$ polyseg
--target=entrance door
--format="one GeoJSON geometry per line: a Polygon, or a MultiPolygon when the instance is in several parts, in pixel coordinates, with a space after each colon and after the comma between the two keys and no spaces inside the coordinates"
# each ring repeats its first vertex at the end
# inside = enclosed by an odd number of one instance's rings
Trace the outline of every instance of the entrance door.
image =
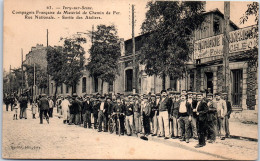
{"type": "Polygon", "coordinates": [[[125,89],[127,92],[130,91],[132,91],[133,87],[132,85],[133,79],[133,70],[131,69],[129,69],[125,71],[125,80],[126,84],[125,89]]]}
{"type": "Polygon", "coordinates": [[[206,80],[207,90],[208,92],[213,93],[213,73],[212,72],[208,72],[204,74],[206,75],[206,80]]]}
{"type": "Polygon", "coordinates": [[[242,69],[235,69],[237,70],[232,70],[232,94],[231,92],[232,96],[232,104],[234,107],[238,107],[241,108],[242,106],[242,79],[243,81],[242,74],[242,69]]]}

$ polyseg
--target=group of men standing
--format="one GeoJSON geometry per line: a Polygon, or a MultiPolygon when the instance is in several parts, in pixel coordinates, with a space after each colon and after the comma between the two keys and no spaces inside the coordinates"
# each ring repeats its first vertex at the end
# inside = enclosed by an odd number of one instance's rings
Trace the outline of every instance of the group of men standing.
{"type": "Polygon", "coordinates": [[[210,144],[216,140],[216,136],[219,136],[222,140],[229,136],[228,120],[231,113],[231,105],[227,98],[227,93],[218,94],[220,93],[211,94],[213,93],[199,92],[198,93],[187,91],[177,92],[167,89],[160,92],[162,93],[144,95],[132,94],[134,95],[125,96],[119,93],[115,96],[104,95],[86,95],[83,97],[79,97],[76,95],[64,97],[59,97],[56,103],[65,123],[79,125],[83,124],[84,128],[92,128],[91,118],[93,115],[94,123],[94,129],[98,129],[98,132],[108,132],[108,120],[114,120],[118,119],[120,124],[120,131],[116,131],[121,134],[134,135],[139,133],[146,136],[150,135],[155,136],[174,139],[178,138],[182,141],[189,143],[189,139],[192,137],[199,140],[199,144],[195,147],[202,147],[206,145],[206,138],[210,144]]]}

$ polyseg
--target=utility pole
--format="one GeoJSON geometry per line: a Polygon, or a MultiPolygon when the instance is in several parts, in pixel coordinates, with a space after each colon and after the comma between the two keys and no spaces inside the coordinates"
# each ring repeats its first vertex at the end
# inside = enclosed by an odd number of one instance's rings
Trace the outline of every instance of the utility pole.
{"type": "Polygon", "coordinates": [[[34,65],[34,79],[33,92],[33,101],[35,101],[36,91],[36,77],[35,66],[35,62],[34,65]]]}
{"type": "MultiPolygon", "coordinates": [[[[47,95],[49,95],[49,74],[47,74],[47,95]]],[[[47,49],[48,47],[48,28],[47,30],[47,49]]],[[[48,66],[46,67],[48,68],[48,66]]],[[[48,69],[46,70],[48,71],[48,69]]]]}
{"type": "Polygon", "coordinates": [[[23,49],[21,49],[21,54],[22,62],[21,66],[22,74],[22,83],[21,92],[23,95],[23,86],[24,82],[23,84],[24,80],[24,79],[23,75],[24,77],[23,70],[23,49]]]}
{"type": "Polygon", "coordinates": [[[136,83],[137,85],[136,80],[136,65],[135,50],[135,39],[134,28],[135,24],[134,11],[134,5],[132,5],[132,46],[133,62],[133,82],[132,80],[133,84],[133,94],[137,93],[136,92],[137,87],[136,83]]]}
{"type": "Polygon", "coordinates": [[[229,1],[225,1],[224,4],[224,28],[223,45],[223,66],[224,82],[223,80],[224,85],[223,92],[227,93],[229,98],[230,98],[229,84],[230,80],[229,60],[229,32],[230,14],[230,3],[229,1]]]}
{"type": "Polygon", "coordinates": [[[9,75],[9,86],[10,94],[12,92],[11,83],[11,66],[10,64],[9,75]]]}

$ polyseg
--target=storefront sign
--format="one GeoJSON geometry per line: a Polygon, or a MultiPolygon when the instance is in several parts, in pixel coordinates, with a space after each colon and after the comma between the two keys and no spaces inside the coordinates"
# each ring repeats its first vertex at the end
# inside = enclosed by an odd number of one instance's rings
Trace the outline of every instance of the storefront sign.
{"type": "MultiPolygon", "coordinates": [[[[252,31],[255,28],[251,27],[247,27],[242,29],[236,30],[229,33],[229,53],[233,53],[252,49],[257,46],[257,40],[255,36],[252,31]]],[[[195,41],[194,48],[194,59],[198,59],[210,57],[214,56],[223,55],[223,34],[219,35],[207,38],[201,40],[195,41]]]]}

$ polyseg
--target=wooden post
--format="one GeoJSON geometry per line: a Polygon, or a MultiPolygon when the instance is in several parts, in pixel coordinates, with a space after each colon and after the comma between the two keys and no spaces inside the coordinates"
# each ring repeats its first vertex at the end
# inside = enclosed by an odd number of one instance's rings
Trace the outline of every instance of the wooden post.
{"type": "Polygon", "coordinates": [[[136,65],[135,50],[135,39],[134,28],[135,24],[134,13],[134,5],[132,5],[132,46],[133,62],[133,94],[137,93],[136,92],[136,87],[137,89],[136,82],[137,82],[136,79],[136,65]]]}
{"type": "Polygon", "coordinates": [[[230,76],[229,63],[229,31],[230,13],[230,2],[226,1],[224,3],[224,28],[223,45],[223,69],[224,79],[223,83],[224,85],[223,92],[228,93],[229,101],[231,96],[230,93],[232,91],[229,91],[230,76]]]}

